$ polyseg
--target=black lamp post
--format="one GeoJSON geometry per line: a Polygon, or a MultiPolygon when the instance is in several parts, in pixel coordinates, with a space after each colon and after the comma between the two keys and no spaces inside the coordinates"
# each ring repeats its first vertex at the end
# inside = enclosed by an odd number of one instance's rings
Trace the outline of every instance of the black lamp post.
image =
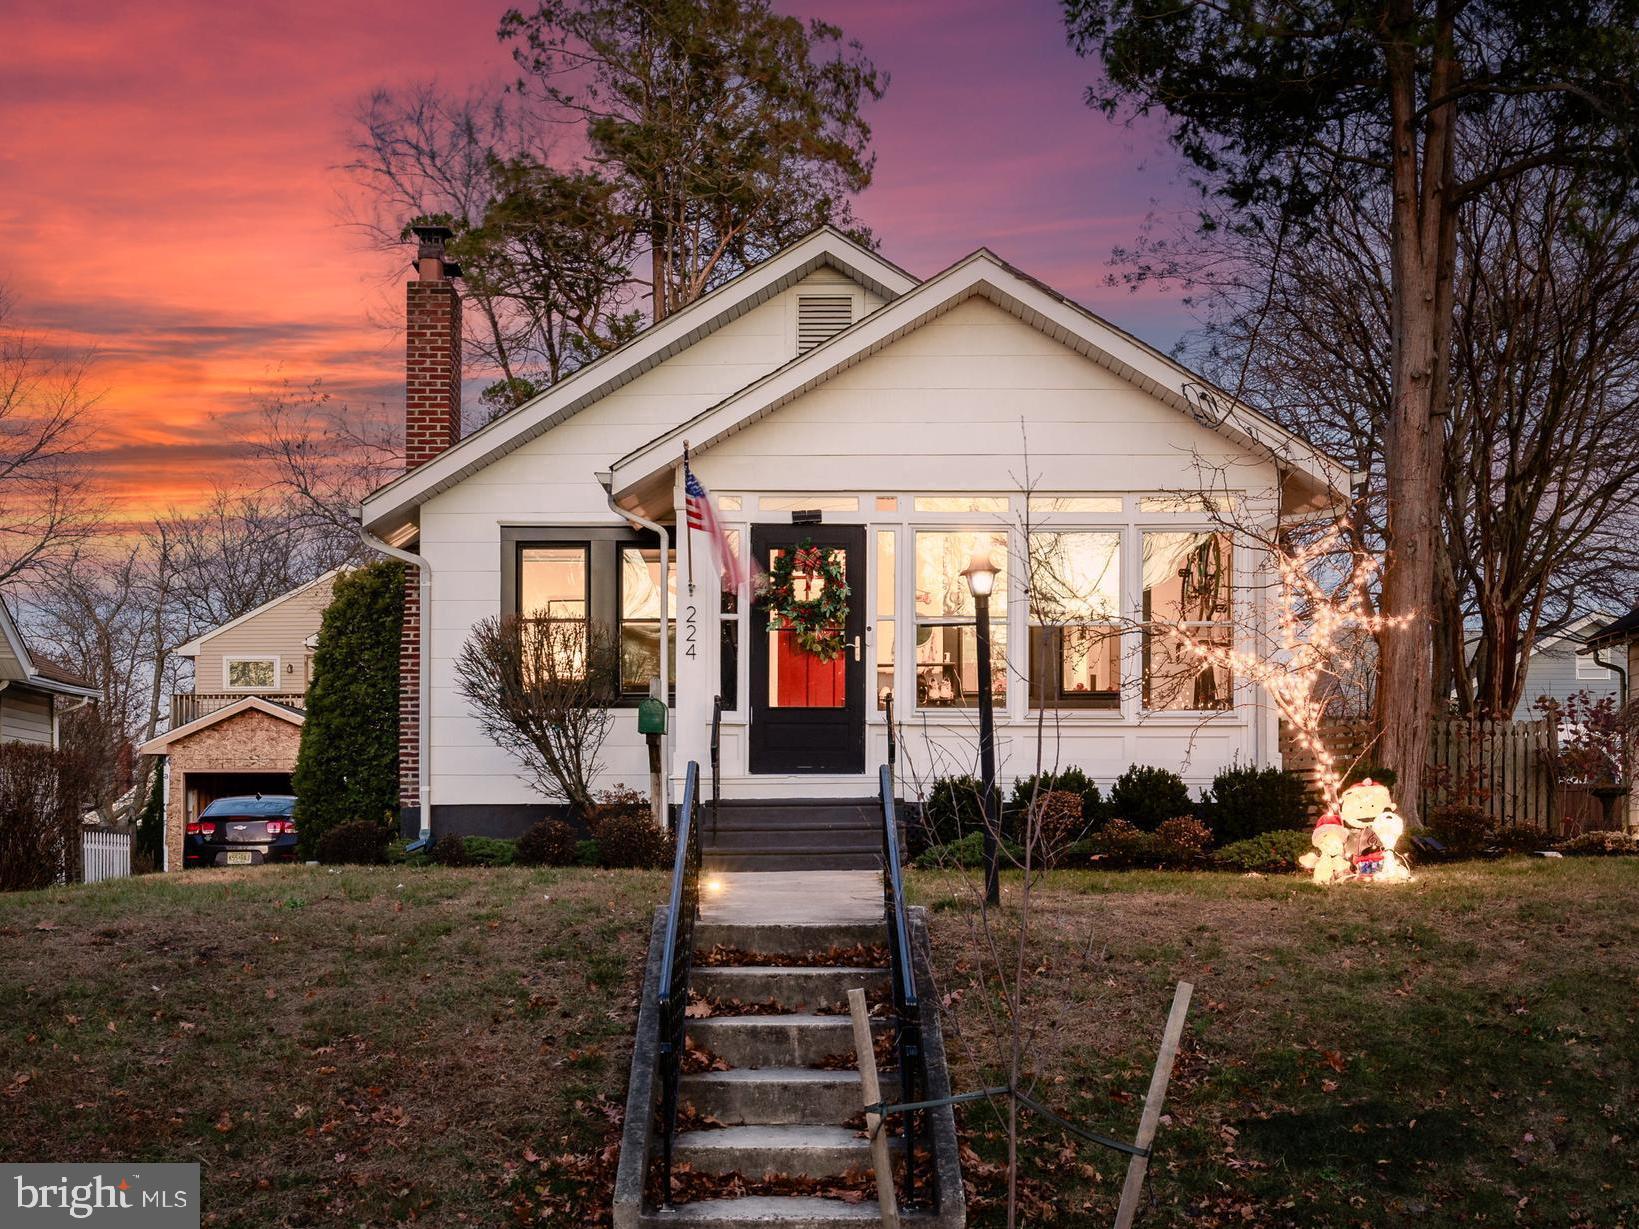
{"type": "Polygon", "coordinates": [[[987,905],[999,905],[999,851],[998,832],[1000,820],[997,795],[994,743],[994,715],[991,672],[991,637],[989,603],[998,571],[988,552],[982,549],[976,552],[968,568],[963,573],[975,603],[980,726],[981,798],[987,905]]]}

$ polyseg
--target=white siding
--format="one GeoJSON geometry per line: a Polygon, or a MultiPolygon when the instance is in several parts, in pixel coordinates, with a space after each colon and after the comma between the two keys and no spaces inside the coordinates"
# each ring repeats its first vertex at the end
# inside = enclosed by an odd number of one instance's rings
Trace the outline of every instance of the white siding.
{"type": "MultiPolygon", "coordinates": [[[[796,297],[819,289],[846,288],[859,299],[859,317],[881,305],[883,300],[827,267],[716,331],[558,427],[491,464],[421,507],[420,550],[434,568],[434,599],[429,631],[433,676],[432,803],[523,803],[538,800],[533,788],[519,778],[519,764],[484,735],[454,684],[453,662],[476,620],[498,613],[501,589],[499,528],[505,525],[552,524],[620,525],[594,475],[621,456],[749,384],[796,355],[796,297]]],[[[635,730],[635,714],[622,710],[604,752],[609,784],[620,781],[642,788],[647,779],[646,748],[635,730]]]]}
{"type": "Polygon", "coordinates": [[[0,742],[20,742],[49,746],[53,745],[52,699],[49,695],[20,689],[15,684],[0,693],[0,742]]]}

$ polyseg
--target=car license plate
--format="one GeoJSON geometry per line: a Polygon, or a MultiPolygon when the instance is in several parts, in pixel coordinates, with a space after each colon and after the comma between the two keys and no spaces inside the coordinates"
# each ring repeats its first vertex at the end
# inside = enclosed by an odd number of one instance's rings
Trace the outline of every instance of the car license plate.
{"type": "Polygon", "coordinates": [[[247,865],[252,863],[254,857],[250,851],[228,851],[226,855],[226,865],[247,865]]]}

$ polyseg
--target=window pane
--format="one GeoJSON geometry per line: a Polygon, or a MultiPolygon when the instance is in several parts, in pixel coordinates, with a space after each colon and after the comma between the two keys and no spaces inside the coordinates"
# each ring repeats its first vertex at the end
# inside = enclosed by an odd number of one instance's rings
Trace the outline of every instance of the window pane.
{"type": "Polygon", "coordinates": [[[987,549],[998,570],[992,600],[992,610],[1006,609],[1007,536],[1005,532],[935,532],[916,533],[916,611],[918,616],[936,618],[970,617],[976,612],[964,573],[978,549],[987,549]]]}
{"type": "Polygon", "coordinates": [[[234,688],[256,688],[271,689],[277,685],[275,661],[271,659],[242,659],[227,662],[227,672],[228,686],[234,688]]]}
{"type": "Polygon", "coordinates": [[[759,499],[759,508],[763,511],[782,511],[786,512],[815,510],[819,511],[848,512],[858,511],[859,501],[857,496],[842,496],[799,495],[795,496],[764,496],[759,499]]]}
{"type": "Polygon", "coordinates": [[[1032,496],[1029,501],[1029,511],[1039,514],[1066,513],[1120,513],[1125,509],[1122,496],[1032,496]]]}
{"type": "Polygon", "coordinates": [[[878,617],[891,618],[895,615],[896,595],[896,558],[895,541],[896,535],[892,530],[877,533],[877,596],[876,609],[878,617]]]}
{"type": "MultiPolygon", "coordinates": [[[[621,597],[622,619],[652,619],[658,621],[661,614],[659,582],[659,548],[640,548],[626,547],[621,549],[621,597]]],[[[668,610],[675,617],[677,611],[675,554],[668,554],[668,610]]]]}
{"type": "Polygon", "coordinates": [[[738,512],[742,510],[742,496],[718,496],[718,506],[720,511],[729,512],[738,512]]]}
{"type": "Polygon", "coordinates": [[[958,513],[966,512],[1005,513],[1009,512],[1009,498],[1005,496],[915,496],[914,507],[916,512],[935,512],[958,513]]]}
{"type": "Polygon", "coordinates": [[[1227,618],[1232,557],[1228,535],[1208,532],[1148,532],[1143,535],[1143,618],[1179,622],[1223,620],[1227,618]]]}
{"type": "MultiPolygon", "coordinates": [[[[1227,668],[1201,658],[1171,631],[1146,631],[1143,638],[1143,701],[1145,708],[1154,711],[1195,711],[1228,709],[1231,704],[1231,677],[1227,668]]],[[[1196,643],[1214,645],[1226,649],[1231,645],[1230,631],[1226,628],[1209,630],[1196,638],[1196,643]]]]}
{"type": "MultiPolygon", "coordinates": [[[[744,575],[744,558],[740,544],[740,531],[736,529],[725,529],[723,533],[735,558],[741,562],[742,575],[744,575]]],[[[720,612],[724,614],[735,614],[738,610],[738,593],[734,591],[721,591],[720,612]]],[[[675,592],[675,578],[672,591],[675,592]]]]}
{"type": "Polygon", "coordinates": [[[1041,532],[1030,535],[1030,618],[1033,623],[1056,624],[1103,622],[1120,617],[1120,532],[1041,532]]]}
{"type": "Polygon", "coordinates": [[[719,694],[724,712],[738,710],[738,663],[740,626],[738,620],[730,618],[722,621],[720,625],[720,667],[719,694]]]}
{"type": "MultiPolygon", "coordinates": [[[[921,626],[917,630],[916,665],[917,701],[920,707],[976,707],[978,702],[978,673],[977,630],[974,624],[921,626]]],[[[992,626],[992,693],[997,704],[1006,703],[1006,625],[997,624],[992,626]]]]}
{"type": "Polygon", "coordinates": [[[1140,511],[1150,513],[1207,513],[1214,510],[1214,502],[1204,495],[1159,495],[1157,496],[1145,496],[1140,499],[1140,511]]]}
{"type": "Polygon", "coordinates": [[[1120,709],[1120,637],[1118,629],[1106,626],[1074,626],[1070,627],[1032,627],[1030,631],[1031,706],[1037,708],[1120,709]]]}
{"type": "Polygon", "coordinates": [[[587,552],[584,546],[526,547],[521,551],[518,588],[519,612],[527,616],[580,619],[586,618],[587,568],[587,552]]]}
{"type": "Polygon", "coordinates": [[[875,627],[876,679],[877,709],[884,710],[886,696],[895,690],[895,624],[890,621],[877,623],[875,627]]]}
{"type": "MultiPolygon", "coordinates": [[[[659,646],[659,620],[645,621],[623,622],[620,629],[621,685],[623,691],[647,694],[651,679],[658,678],[660,671],[659,646]]],[[[668,642],[671,648],[670,660],[675,666],[676,625],[675,620],[668,626],[668,642]]]]}
{"type": "Polygon", "coordinates": [[[878,511],[893,512],[898,510],[898,497],[879,495],[875,497],[875,509],[878,511]]]}

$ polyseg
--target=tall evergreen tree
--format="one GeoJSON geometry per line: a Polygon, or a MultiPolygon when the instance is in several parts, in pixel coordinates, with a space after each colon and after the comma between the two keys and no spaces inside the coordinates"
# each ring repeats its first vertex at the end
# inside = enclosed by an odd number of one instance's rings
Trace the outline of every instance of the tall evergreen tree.
{"type": "Polygon", "coordinates": [[[307,694],[307,715],[293,778],[299,839],[304,856],[312,857],[324,832],[342,823],[359,820],[379,821],[387,831],[396,831],[399,796],[398,756],[399,655],[404,603],[405,568],[396,561],[377,561],[338,577],[323,617],[313,660],[313,676],[307,694]]]}

